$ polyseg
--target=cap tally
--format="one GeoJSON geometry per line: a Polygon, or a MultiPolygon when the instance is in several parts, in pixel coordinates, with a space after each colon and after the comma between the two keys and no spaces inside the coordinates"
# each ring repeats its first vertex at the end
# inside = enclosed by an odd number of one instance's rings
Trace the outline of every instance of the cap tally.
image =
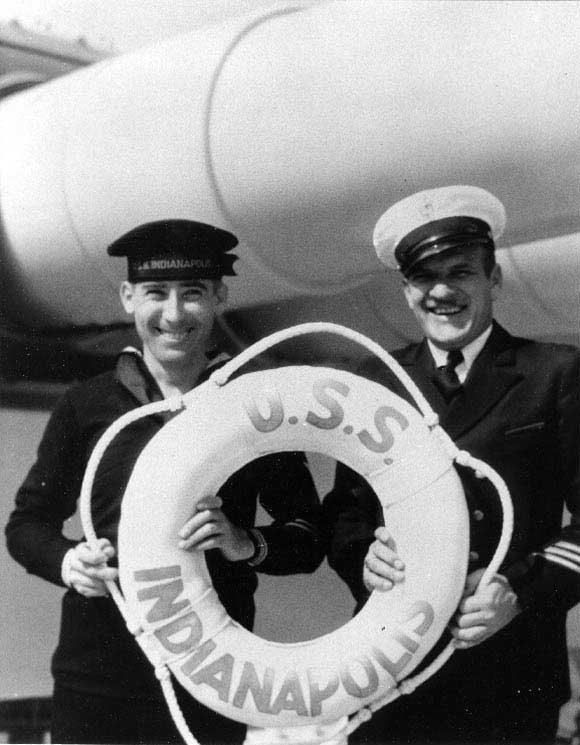
{"type": "Polygon", "coordinates": [[[224,276],[236,276],[232,265],[238,257],[228,252],[238,244],[238,239],[231,232],[203,223],[186,220],[163,220],[143,224],[127,232],[111,244],[106,251],[112,256],[126,256],[128,260],[128,279],[132,282],[155,280],[207,279],[218,279],[224,276]]]}

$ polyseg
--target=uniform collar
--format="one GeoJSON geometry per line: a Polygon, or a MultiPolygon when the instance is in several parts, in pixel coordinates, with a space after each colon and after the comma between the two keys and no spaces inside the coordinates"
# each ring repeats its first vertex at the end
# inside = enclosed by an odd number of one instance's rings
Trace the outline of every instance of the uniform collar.
{"type": "MultiPolygon", "coordinates": [[[[129,346],[123,349],[118,358],[115,372],[117,380],[128,390],[129,390],[141,405],[163,400],[163,395],[157,383],[147,367],[141,351],[134,347],[129,346]]],[[[214,370],[220,367],[230,359],[229,354],[222,352],[217,352],[208,355],[206,367],[202,372],[198,381],[198,385],[206,380],[214,370]]]]}
{"type": "Polygon", "coordinates": [[[412,344],[396,353],[396,359],[409,373],[436,412],[440,415],[441,423],[451,437],[455,439],[466,433],[480,421],[524,376],[517,366],[517,349],[530,343],[528,340],[512,336],[494,320],[489,338],[473,363],[465,390],[469,389],[469,396],[459,395],[447,406],[433,382],[434,362],[426,341],[412,344]]]}
{"type": "MultiPolygon", "coordinates": [[[[492,332],[492,324],[487,329],[474,340],[461,349],[463,356],[463,362],[456,367],[456,371],[460,381],[464,382],[475,360],[484,347],[492,332]]],[[[437,347],[428,339],[427,344],[434,361],[435,367],[443,367],[447,362],[447,358],[448,352],[437,347]]]]}
{"type": "MultiPolygon", "coordinates": [[[[516,350],[523,345],[529,344],[529,340],[513,336],[494,320],[492,324],[492,330],[489,338],[482,351],[489,355],[493,362],[494,366],[507,367],[513,366],[516,362],[516,350]]],[[[398,362],[405,367],[413,367],[418,366],[424,368],[431,375],[434,368],[434,362],[425,338],[419,342],[414,342],[396,352],[395,356],[398,362]]]]}

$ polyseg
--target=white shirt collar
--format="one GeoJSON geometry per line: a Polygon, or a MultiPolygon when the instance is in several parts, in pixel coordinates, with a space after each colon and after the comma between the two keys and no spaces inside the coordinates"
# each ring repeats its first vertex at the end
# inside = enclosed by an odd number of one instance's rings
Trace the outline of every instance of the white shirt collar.
{"type": "MultiPolygon", "coordinates": [[[[461,383],[464,383],[473,363],[483,348],[489,337],[492,330],[491,324],[487,329],[474,340],[461,349],[464,359],[462,363],[456,367],[456,372],[461,383]]],[[[446,365],[448,352],[437,347],[427,338],[427,343],[436,367],[440,367],[446,365]]]]}

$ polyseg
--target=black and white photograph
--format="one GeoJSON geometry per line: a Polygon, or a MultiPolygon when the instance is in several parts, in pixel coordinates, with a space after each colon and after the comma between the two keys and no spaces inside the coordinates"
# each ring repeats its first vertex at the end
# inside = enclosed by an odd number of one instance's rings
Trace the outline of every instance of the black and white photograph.
{"type": "Polygon", "coordinates": [[[0,742],[90,745],[580,745],[580,0],[2,0],[0,7],[0,461],[1,504],[0,742]]]}

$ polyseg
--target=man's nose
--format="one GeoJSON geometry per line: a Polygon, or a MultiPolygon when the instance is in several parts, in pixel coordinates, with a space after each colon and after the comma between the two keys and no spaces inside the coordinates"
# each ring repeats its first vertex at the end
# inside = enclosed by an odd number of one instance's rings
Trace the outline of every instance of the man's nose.
{"type": "Polygon", "coordinates": [[[166,299],[163,310],[166,321],[175,322],[180,320],[183,310],[183,305],[177,293],[171,292],[166,299]]]}
{"type": "Polygon", "coordinates": [[[429,295],[434,298],[441,299],[448,298],[454,294],[454,288],[445,280],[438,280],[433,283],[429,290],[429,295]]]}

